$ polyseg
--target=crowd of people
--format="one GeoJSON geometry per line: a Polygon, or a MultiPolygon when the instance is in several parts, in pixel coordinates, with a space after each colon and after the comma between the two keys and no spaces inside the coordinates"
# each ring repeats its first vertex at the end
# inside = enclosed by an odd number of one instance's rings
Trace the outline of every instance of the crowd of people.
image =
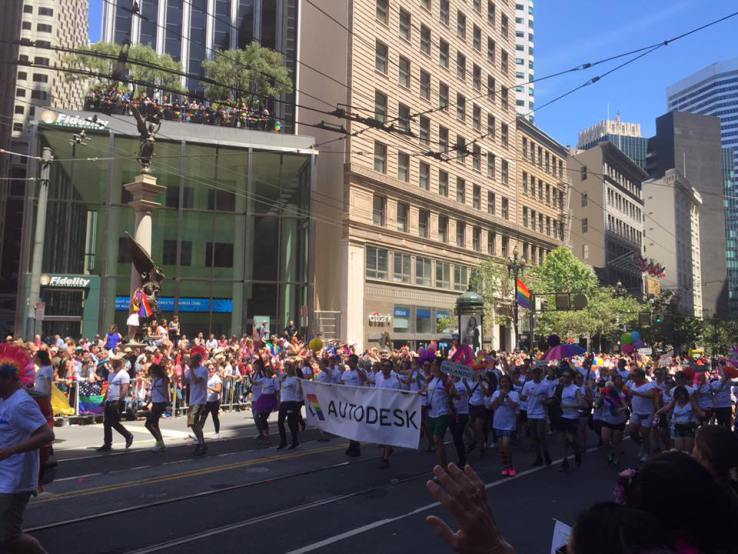
{"type": "MultiPolygon", "coordinates": [[[[135,340],[123,337],[114,325],[107,334],[91,340],[54,337],[48,341],[7,338],[6,345],[14,345],[33,358],[33,389],[44,398],[55,384],[101,382],[104,423],[102,453],[112,449],[114,430],[123,435],[127,449],[135,440],[121,420],[127,398],[136,395],[146,414],[146,426],[156,441],[155,451],[166,449],[158,422],[178,401],[187,409],[187,423],[196,442],[192,455],[206,455],[208,448],[203,428],[210,417],[218,438],[221,403],[228,390],[239,397],[238,406],[249,406],[261,442],[282,449],[298,449],[305,422],[301,381],[306,380],[353,386],[395,389],[419,394],[422,407],[422,429],[419,450],[435,453],[438,465],[431,492],[442,496],[441,487],[450,487],[453,480],[474,480],[473,472],[462,472],[472,456],[478,461],[496,448],[502,476],[516,476],[513,446],[521,443],[535,452],[534,466],[553,465],[549,444],[558,437],[564,452],[559,471],[569,471],[582,466],[592,430],[607,453],[607,463],[616,468],[622,464],[622,441],[627,434],[640,447],[639,457],[644,469],[664,458],[659,453],[675,450],[711,465],[715,478],[734,491],[738,457],[734,410],[738,387],[732,362],[723,359],[697,365],[691,359],[672,356],[665,362],[635,355],[588,354],[555,361],[543,361],[543,353],[478,351],[468,363],[474,378],[451,377],[441,369],[444,360],[458,360],[465,346],[440,349],[434,343],[416,352],[407,347],[393,350],[373,348],[361,351],[341,341],[302,340],[293,321],[277,336],[264,326],[243,337],[184,336],[177,321],[150,321],[135,340]],[[277,413],[277,443],[271,443],[270,414],[277,413]],[[450,436],[456,465],[450,464],[445,442],[450,436]]],[[[627,523],[632,514],[620,513],[621,508],[599,507],[602,512],[627,523]]],[[[384,445],[379,467],[389,468],[394,448],[384,445]]],[[[346,456],[361,456],[361,444],[351,440],[346,450],[346,456]]],[[[443,535],[448,533],[438,520],[432,522],[443,535]]]]}
{"type": "Polygon", "coordinates": [[[158,112],[164,120],[186,122],[256,130],[281,132],[282,122],[272,114],[267,106],[263,104],[262,100],[256,97],[236,103],[223,104],[200,101],[196,99],[166,95],[161,99],[149,96],[134,98],[130,92],[114,87],[96,87],[90,89],[85,98],[84,109],[88,111],[94,111],[106,114],[130,115],[133,107],[138,106],[142,112],[158,112]]]}

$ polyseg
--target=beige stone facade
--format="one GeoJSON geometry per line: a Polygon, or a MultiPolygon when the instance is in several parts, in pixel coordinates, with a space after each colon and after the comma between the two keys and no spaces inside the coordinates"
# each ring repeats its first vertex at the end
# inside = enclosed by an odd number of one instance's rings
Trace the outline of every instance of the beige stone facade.
{"type": "MultiPolygon", "coordinates": [[[[417,346],[433,338],[449,338],[456,325],[443,329],[439,323],[453,317],[454,300],[466,289],[471,269],[487,258],[506,259],[518,243],[532,245],[543,255],[562,242],[559,237],[523,228],[519,161],[521,157],[515,109],[515,7],[513,1],[449,0],[358,0],[346,5],[328,0],[315,2],[326,14],[305,3],[301,15],[300,71],[298,77],[298,131],[315,135],[320,148],[317,183],[313,196],[315,235],[315,296],[312,310],[318,315],[337,312],[339,336],[364,347],[375,345],[384,332],[395,342],[417,346]],[[413,137],[314,112],[306,107],[328,111],[340,102],[346,111],[412,131],[413,137]],[[345,137],[306,126],[323,122],[342,126],[353,135],[345,137]]],[[[509,348],[513,340],[510,330],[494,328],[483,339],[494,348],[509,348]]],[[[559,209],[550,204],[536,209],[560,222],[559,209]]],[[[547,182],[556,186],[556,178],[543,170],[547,182]]],[[[546,146],[561,159],[558,146],[546,146]]],[[[528,197],[524,202],[537,206],[538,201],[528,197]]]]}

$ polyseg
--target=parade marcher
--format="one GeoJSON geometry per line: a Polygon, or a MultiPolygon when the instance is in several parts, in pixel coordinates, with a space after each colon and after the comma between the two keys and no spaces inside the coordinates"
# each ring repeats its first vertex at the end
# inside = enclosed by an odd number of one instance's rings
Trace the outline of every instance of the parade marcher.
{"type": "Polygon", "coordinates": [[[474,433],[474,438],[467,448],[467,453],[472,453],[478,444],[480,448],[480,457],[484,456],[487,448],[487,443],[489,424],[489,412],[485,405],[485,399],[491,394],[490,385],[487,379],[484,371],[478,372],[474,381],[470,386],[469,409],[470,423],[474,433]]]}
{"type": "Polygon", "coordinates": [[[267,367],[261,359],[254,360],[254,374],[252,378],[254,395],[255,399],[251,402],[254,407],[254,415],[260,435],[259,435],[261,442],[268,442],[269,438],[269,428],[268,419],[271,413],[278,407],[277,392],[279,389],[279,382],[272,374],[271,368],[267,367]]]}
{"type": "Polygon", "coordinates": [[[203,424],[205,420],[207,412],[207,388],[208,370],[204,367],[202,354],[198,353],[191,356],[190,365],[185,374],[186,379],[189,385],[189,400],[187,418],[187,423],[196,438],[197,442],[193,455],[198,456],[206,454],[207,450],[203,434],[203,424]]]}
{"type": "Polygon", "coordinates": [[[207,396],[206,409],[203,418],[203,427],[209,414],[212,416],[215,433],[213,437],[216,440],[220,438],[220,421],[219,416],[223,386],[223,381],[219,373],[217,364],[211,364],[208,369],[207,392],[207,396]]]}
{"type": "Polygon", "coordinates": [[[575,465],[578,469],[581,466],[582,458],[581,446],[578,440],[578,430],[580,411],[585,404],[585,401],[580,388],[573,383],[573,373],[571,369],[567,369],[562,373],[561,408],[562,412],[559,424],[560,431],[562,436],[563,454],[563,460],[559,471],[567,471],[570,467],[568,460],[568,451],[572,450],[574,454],[575,465]]]}
{"type": "Polygon", "coordinates": [[[627,417],[626,397],[623,388],[622,378],[619,373],[613,372],[612,381],[608,381],[599,389],[596,407],[600,414],[601,420],[601,427],[600,434],[603,446],[610,449],[607,463],[618,467],[622,454],[622,443],[627,417]]]}
{"type": "Polygon", "coordinates": [[[287,448],[291,450],[299,447],[298,433],[299,429],[298,416],[300,408],[300,402],[302,399],[300,381],[296,375],[294,364],[291,360],[287,360],[284,367],[285,373],[281,381],[279,391],[280,402],[278,416],[278,426],[280,437],[280,442],[277,448],[278,450],[287,447],[287,442],[285,424],[286,418],[291,434],[291,445],[287,448]]]}
{"type": "Polygon", "coordinates": [[[517,411],[520,401],[518,393],[512,389],[512,380],[509,375],[502,375],[499,380],[498,389],[488,398],[488,404],[493,411],[493,428],[497,436],[498,444],[502,467],[501,475],[505,476],[514,477],[517,473],[513,465],[511,440],[516,428],[517,411]]]}
{"type": "Polygon", "coordinates": [[[731,387],[731,382],[724,372],[725,366],[724,361],[720,366],[718,370],[721,378],[711,382],[713,397],[713,413],[715,424],[731,429],[732,421],[732,410],[731,387]]]}
{"type": "Polygon", "coordinates": [[[631,407],[632,411],[630,420],[628,424],[628,431],[632,439],[641,446],[640,461],[646,462],[650,454],[650,438],[656,406],[656,397],[660,391],[655,384],[646,380],[646,375],[644,369],[636,368],[631,373],[631,381],[627,383],[628,393],[631,399],[631,407]]]}
{"type": "Polygon", "coordinates": [[[444,440],[445,434],[450,425],[452,404],[451,403],[450,391],[453,386],[447,375],[440,370],[440,362],[435,359],[431,366],[431,379],[427,386],[426,392],[428,400],[428,417],[430,426],[433,432],[433,436],[438,462],[441,467],[447,467],[447,458],[444,440]]]}
{"type": "Polygon", "coordinates": [[[114,429],[124,437],[126,449],[130,448],[133,441],[133,436],[120,422],[121,415],[125,409],[125,399],[128,394],[130,385],[130,376],[123,363],[123,358],[119,355],[109,357],[113,368],[108,375],[108,386],[104,401],[104,418],[103,422],[104,432],[104,444],[96,450],[100,452],[106,452],[112,450],[112,430],[114,429]]]}
{"type": "Polygon", "coordinates": [[[692,450],[696,430],[699,418],[705,415],[699,406],[694,395],[690,396],[686,389],[681,386],[677,386],[673,392],[673,397],[672,401],[657,412],[657,416],[662,416],[665,414],[671,415],[672,435],[673,446],[677,450],[690,453],[692,450]]]}
{"type": "Polygon", "coordinates": [[[527,418],[534,450],[536,457],[532,466],[551,465],[551,457],[548,450],[546,436],[547,410],[551,389],[549,385],[543,381],[541,367],[531,368],[532,380],[527,381],[523,387],[520,399],[527,407],[527,418]]]}
{"type": "Polygon", "coordinates": [[[153,451],[160,451],[165,449],[163,438],[159,425],[159,420],[166,410],[169,403],[169,380],[165,368],[159,364],[151,364],[149,368],[151,379],[151,401],[145,425],[156,441],[153,451]]]}
{"type": "Polygon", "coordinates": [[[471,389],[466,379],[454,377],[453,382],[452,398],[453,410],[451,421],[451,429],[453,441],[457,454],[459,467],[463,468],[466,464],[467,455],[466,448],[464,441],[464,435],[469,422],[469,400],[471,389]]]}
{"type": "MultiPolygon", "coordinates": [[[[342,373],[341,380],[342,384],[353,386],[364,386],[367,380],[365,372],[358,367],[358,357],[355,353],[348,356],[347,362],[348,368],[342,373]]],[[[358,441],[350,440],[349,445],[346,451],[346,455],[352,457],[357,457],[361,455],[360,444],[358,441]]]]}
{"type": "Polygon", "coordinates": [[[3,345],[0,354],[0,551],[14,553],[33,553],[42,554],[47,552],[36,539],[23,533],[23,516],[31,495],[37,491],[39,471],[39,448],[54,442],[54,434],[34,399],[24,389],[21,376],[31,363],[30,357],[19,346],[3,345]]]}
{"type": "MultiPolygon", "coordinates": [[[[387,359],[382,361],[381,367],[381,371],[375,378],[375,387],[378,389],[385,389],[400,390],[401,384],[397,374],[394,373],[394,366],[391,360],[387,359]]],[[[380,469],[387,469],[390,465],[390,457],[395,449],[389,445],[383,445],[383,452],[380,464],[380,469]]]]}

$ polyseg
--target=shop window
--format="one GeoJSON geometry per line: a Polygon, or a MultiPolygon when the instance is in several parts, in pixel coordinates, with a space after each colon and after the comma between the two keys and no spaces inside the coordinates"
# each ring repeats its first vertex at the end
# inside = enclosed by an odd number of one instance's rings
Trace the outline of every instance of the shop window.
{"type": "Polygon", "coordinates": [[[415,332],[418,333],[433,333],[433,328],[431,315],[432,311],[431,308],[421,307],[416,307],[415,312],[416,317],[415,318],[416,327],[415,332]]]}
{"type": "Polygon", "coordinates": [[[366,278],[387,279],[388,275],[388,251],[385,249],[367,246],[366,251],[366,278]]]}
{"type": "Polygon", "coordinates": [[[224,268],[228,268],[233,267],[233,243],[220,243],[206,242],[205,261],[205,267],[224,268]]]}
{"type": "Polygon", "coordinates": [[[410,316],[411,308],[408,306],[394,306],[393,313],[393,332],[410,332],[410,316]]]}

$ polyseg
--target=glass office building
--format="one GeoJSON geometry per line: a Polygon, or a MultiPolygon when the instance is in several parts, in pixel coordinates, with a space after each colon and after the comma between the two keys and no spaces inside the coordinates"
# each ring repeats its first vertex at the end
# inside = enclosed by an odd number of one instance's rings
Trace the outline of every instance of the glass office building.
{"type": "MultiPolygon", "coordinates": [[[[309,261],[311,180],[315,172],[311,138],[166,121],[158,135],[152,172],[166,189],[153,213],[152,256],[167,275],[161,293],[162,318],[178,313],[185,333],[239,334],[250,331],[254,318],[267,318],[275,331],[305,313],[311,289],[309,261]]],[[[139,142],[132,117],[101,115],[99,129],[86,121],[87,113],[73,119],[43,112],[35,134],[36,152],[50,146],[56,159],[51,168],[42,271],[45,275],[90,275],[100,277],[99,326],[101,331],[114,322],[124,329],[127,316],[131,265],[126,233],[134,233],[134,209],[127,205],[130,197],[123,187],[137,175],[139,142]],[[81,130],[68,122],[86,127],[86,138],[79,144],[70,139],[81,130]]],[[[80,292],[41,287],[46,309],[43,332],[74,336],[79,334],[80,292]]],[[[30,271],[34,218],[26,218],[22,234],[23,267],[30,271]]],[[[29,277],[28,272],[19,291],[19,307],[27,304],[29,277]]],[[[28,194],[29,214],[35,214],[34,198],[28,194]]],[[[38,174],[38,165],[29,174],[38,174]]]]}

